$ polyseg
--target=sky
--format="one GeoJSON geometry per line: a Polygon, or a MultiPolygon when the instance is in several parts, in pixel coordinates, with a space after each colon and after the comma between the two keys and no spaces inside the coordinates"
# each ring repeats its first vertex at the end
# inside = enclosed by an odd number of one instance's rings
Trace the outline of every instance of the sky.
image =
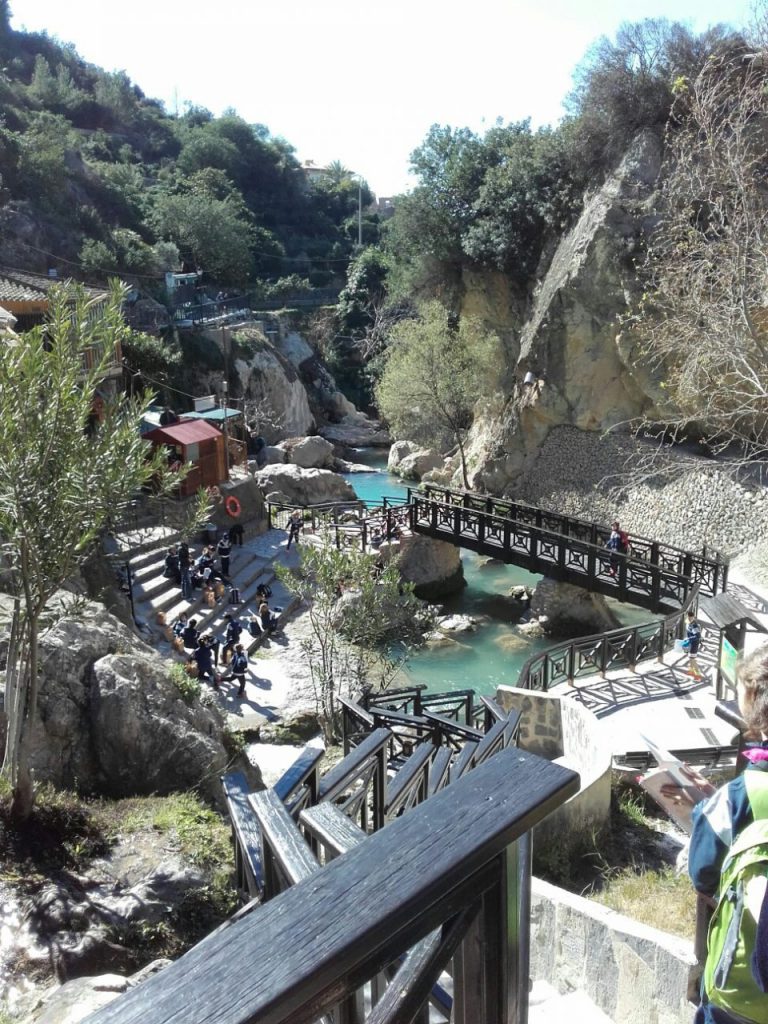
{"type": "Polygon", "coordinates": [[[435,122],[482,132],[500,117],[505,123],[530,117],[534,126],[558,122],[574,69],[590,45],[601,35],[613,36],[620,23],[658,16],[686,23],[697,32],[724,19],[737,28],[749,23],[751,0],[606,0],[391,0],[386,4],[363,0],[189,0],[174,3],[152,0],[11,0],[13,27],[44,31],[74,45],[84,59],[109,70],[125,70],[146,95],[162,100],[170,112],[183,112],[186,103],[206,107],[217,115],[231,106],[250,123],[261,123],[295,147],[297,159],[323,166],[335,159],[363,177],[378,196],[390,196],[410,189],[409,157],[435,122]]]}

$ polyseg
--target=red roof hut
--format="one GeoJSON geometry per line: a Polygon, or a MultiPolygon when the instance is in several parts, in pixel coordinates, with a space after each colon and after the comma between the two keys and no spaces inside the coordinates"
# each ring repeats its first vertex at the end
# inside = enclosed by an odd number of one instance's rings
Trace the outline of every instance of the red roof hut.
{"type": "Polygon", "coordinates": [[[142,436],[156,447],[163,446],[167,447],[169,452],[169,462],[173,461],[174,452],[177,460],[192,467],[180,486],[180,494],[185,497],[194,493],[201,487],[217,485],[227,479],[224,446],[224,436],[218,429],[201,419],[182,421],[149,431],[142,436]]]}

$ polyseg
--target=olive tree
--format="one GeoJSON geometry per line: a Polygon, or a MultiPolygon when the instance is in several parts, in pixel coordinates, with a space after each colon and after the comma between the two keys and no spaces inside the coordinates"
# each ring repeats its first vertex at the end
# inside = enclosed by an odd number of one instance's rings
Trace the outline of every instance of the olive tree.
{"type": "Polygon", "coordinates": [[[116,285],[101,309],[80,290],[56,289],[52,295],[49,323],[17,338],[4,339],[0,349],[0,542],[3,561],[3,586],[15,599],[5,678],[5,708],[8,724],[2,773],[12,788],[12,815],[28,818],[35,800],[30,764],[30,746],[39,690],[46,683],[40,661],[39,640],[49,623],[46,608],[54,594],[76,573],[119,506],[150,480],[165,478],[163,453],[152,456],[139,431],[141,404],[123,398],[105,404],[102,422],[94,423],[94,397],[114,358],[115,346],[127,330],[121,316],[121,290],[116,285]]]}
{"type": "Polygon", "coordinates": [[[368,687],[383,689],[402,665],[411,645],[420,641],[429,619],[428,610],[413,596],[413,584],[402,583],[395,561],[380,561],[380,556],[355,547],[337,548],[335,533],[330,529],[321,533],[320,543],[303,543],[299,550],[299,566],[295,569],[277,565],[276,570],[281,581],[306,604],[310,630],[301,645],[306,656],[317,709],[326,740],[331,744],[338,739],[339,714],[338,695],[368,687]]]}
{"type": "Polygon", "coordinates": [[[448,437],[458,450],[464,487],[469,488],[465,448],[467,435],[473,420],[473,411],[477,401],[493,392],[498,373],[500,346],[497,338],[485,330],[476,318],[461,318],[458,323],[438,301],[423,305],[417,318],[400,322],[393,329],[376,395],[379,409],[392,426],[397,436],[421,440],[441,447],[448,437]]]}

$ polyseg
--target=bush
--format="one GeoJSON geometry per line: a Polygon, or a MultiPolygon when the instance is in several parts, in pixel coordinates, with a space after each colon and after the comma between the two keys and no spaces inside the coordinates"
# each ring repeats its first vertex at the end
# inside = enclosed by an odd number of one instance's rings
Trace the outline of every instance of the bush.
{"type": "Polygon", "coordinates": [[[172,665],[170,669],[171,680],[185,703],[191,706],[199,699],[201,691],[201,687],[199,682],[196,678],[189,676],[184,665],[177,662],[172,665]]]}

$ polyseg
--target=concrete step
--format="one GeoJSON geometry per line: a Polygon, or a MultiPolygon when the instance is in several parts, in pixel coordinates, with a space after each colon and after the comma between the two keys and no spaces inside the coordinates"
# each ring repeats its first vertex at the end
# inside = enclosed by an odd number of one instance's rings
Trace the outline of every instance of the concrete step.
{"type": "Polygon", "coordinates": [[[610,1018],[593,1003],[583,991],[575,990],[565,994],[559,993],[545,981],[535,981],[529,996],[529,1007],[528,1024],[561,1024],[566,1021],[570,1024],[613,1024],[610,1018]]]}

